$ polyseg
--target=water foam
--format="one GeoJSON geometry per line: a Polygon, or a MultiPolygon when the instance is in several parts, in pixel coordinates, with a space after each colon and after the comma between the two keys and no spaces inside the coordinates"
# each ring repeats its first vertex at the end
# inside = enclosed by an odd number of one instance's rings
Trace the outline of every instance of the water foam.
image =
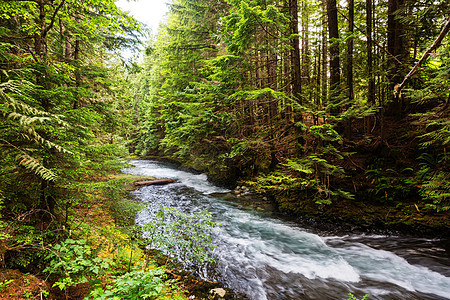
{"type": "Polygon", "coordinates": [[[229,192],[229,190],[215,186],[208,182],[207,174],[194,174],[173,168],[167,167],[156,161],[142,160],[133,160],[129,162],[135,166],[132,168],[122,170],[124,173],[131,174],[155,177],[158,178],[167,178],[174,179],[186,186],[194,189],[204,194],[223,193],[229,192]]]}
{"type": "Polygon", "coordinates": [[[366,245],[359,243],[354,243],[341,248],[336,249],[352,266],[360,271],[366,278],[377,281],[388,282],[401,287],[409,291],[416,291],[426,293],[435,294],[444,297],[449,297],[450,293],[450,278],[429,269],[423,266],[414,265],[410,264],[407,260],[389,251],[374,249],[366,245]]]}

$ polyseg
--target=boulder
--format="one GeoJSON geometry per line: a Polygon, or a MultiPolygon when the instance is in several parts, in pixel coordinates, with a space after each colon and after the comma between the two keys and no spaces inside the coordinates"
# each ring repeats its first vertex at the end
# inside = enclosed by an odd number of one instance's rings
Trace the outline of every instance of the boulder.
{"type": "Polygon", "coordinates": [[[224,298],[226,294],[226,291],[222,288],[215,288],[210,291],[210,292],[213,296],[215,300],[217,295],[219,297],[218,299],[224,298]]]}

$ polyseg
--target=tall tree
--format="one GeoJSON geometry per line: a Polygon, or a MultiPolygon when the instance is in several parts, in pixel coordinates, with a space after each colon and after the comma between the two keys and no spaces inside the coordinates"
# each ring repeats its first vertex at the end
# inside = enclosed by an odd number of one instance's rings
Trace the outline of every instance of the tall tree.
{"type": "Polygon", "coordinates": [[[340,110],[340,108],[336,106],[341,89],[340,84],[341,83],[340,76],[340,62],[339,29],[336,0],[327,0],[328,33],[329,33],[330,44],[329,48],[330,62],[330,98],[332,107],[331,112],[336,115],[340,110]]]}
{"type": "Polygon", "coordinates": [[[327,31],[328,26],[327,9],[327,0],[322,0],[323,17],[322,20],[322,75],[322,101],[325,102],[328,96],[328,42],[327,35],[328,29],[327,31]]]}
{"type": "MultiPolygon", "coordinates": [[[[354,86],[353,71],[354,73],[353,66],[353,54],[354,40],[353,36],[354,32],[354,0],[348,0],[348,33],[350,36],[347,41],[346,69],[346,77],[347,93],[348,103],[353,103],[354,99],[354,86]]],[[[351,121],[352,120],[348,119],[345,125],[345,135],[348,139],[351,134],[351,121]]]]}
{"type": "Polygon", "coordinates": [[[368,83],[368,102],[371,106],[375,104],[375,84],[374,80],[373,61],[373,34],[372,30],[373,18],[372,19],[373,11],[373,0],[366,0],[366,25],[367,31],[366,29],[367,41],[367,61],[368,83]]]}
{"type": "Polygon", "coordinates": [[[289,10],[290,18],[290,30],[293,36],[291,40],[291,58],[292,80],[292,93],[294,98],[301,103],[301,73],[300,52],[300,48],[298,22],[298,0],[289,0],[289,4],[290,12],[289,10]]]}
{"type": "MultiPolygon", "coordinates": [[[[395,85],[401,82],[402,74],[403,74],[408,60],[409,52],[407,39],[403,17],[405,16],[406,12],[405,0],[389,0],[388,3],[387,37],[387,50],[389,53],[388,59],[389,71],[389,80],[390,84],[389,87],[390,91],[394,91],[395,85]]],[[[387,113],[394,115],[399,116],[402,108],[402,102],[400,94],[391,93],[391,104],[388,106],[387,113]]]]}

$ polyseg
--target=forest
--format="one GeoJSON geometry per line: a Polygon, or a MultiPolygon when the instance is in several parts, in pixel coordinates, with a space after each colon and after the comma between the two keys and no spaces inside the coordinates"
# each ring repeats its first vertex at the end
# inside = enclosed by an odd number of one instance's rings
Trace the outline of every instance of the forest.
{"type": "MultiPolygon", "coordinates": [[[[114,0],[1,0],[0,6],[0,299],[17,292],[18,299],[185,299],[189,293],[168,277],[177,277],[156,265],[148,271],[149,252],[142,247],[133,218],[141,206],[128,198],[134,181],[142,178],[121,173],[130,157],[167,159],[192,170],[206,173],[212,183],[231,189],[241,186],[275,204],[279,213],[371,230],[383,230],[447,238],[450,231],[450,171],[448,147],[450,142],[450,4],[444,0],[275,0],[171,0],[169,12],[157,32],[149,33],[143,24],[117,6],[114,0]],[[142,49],[140,59],[123,59],[124,49],[142,49]],[[26,282],[35,289],[22,289],[26,282]]],[[[211,225],[210,220],[203,219],[199,223],[211,225]]]]}

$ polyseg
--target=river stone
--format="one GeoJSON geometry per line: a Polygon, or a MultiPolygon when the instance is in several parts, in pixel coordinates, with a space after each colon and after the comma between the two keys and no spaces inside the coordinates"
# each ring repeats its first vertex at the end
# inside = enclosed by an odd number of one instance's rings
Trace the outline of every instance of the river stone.
{"type": "Polygon", "coordinates": [[[216,295],[220,297],[220,298],[224,298],[226,294],[226,291],[222,288],[214,288],[216,289],[212,289],[210,292],[213,296],[217,296],[216,295]]]}

